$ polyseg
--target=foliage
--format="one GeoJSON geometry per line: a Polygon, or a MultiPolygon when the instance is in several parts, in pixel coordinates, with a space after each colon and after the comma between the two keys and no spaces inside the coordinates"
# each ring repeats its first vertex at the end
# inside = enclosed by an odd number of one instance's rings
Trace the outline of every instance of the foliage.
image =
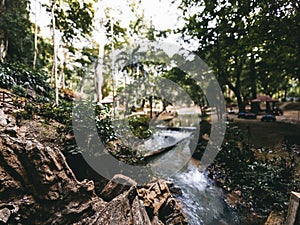
{"type": "Polygon", "coordinates": [[[107,105],[101,106],[95,105],[96,114],[96,118],[95,118],[97,130],[100,138],[103,143],[107,143],[116,139],[116,138],[113,125],[112,124],[112,119],[111,115],[112,115],[111,107],[107,105]]]}
{"type": "Polygon", "coordinates": [[[37,112],[37,114],[38,114],[44,117],[49,120],[52,119],[66,126],[70,127],[71,126],[72,118],[72,114],[71,116],[72,110],[72,102],[61,100],[59,105],[57,106],[50,103],[45,103],[40,106],[37,112]]]}
{"type": "Polygon", "coordinates": [[[253,208],[263,214],[268,214],[270,210],[286,210],[289,199],[290,191],[295,190],[299,187],[299,180],[297,183],[293,178],[293,164],[291,159],[280,157],[269,159],[262,162],[256,159],[253,151],[245,142],[238,128],[234,126],[228,127],[224,143],[221,150],[209,170],[209,176],[214,178],[217,182],[220,185],[228,191],[240,190],[242,193],[243,202],[241,206],[253,208]]]}
{"type": "Polygon", "coordinates": [[[145,139],[150,137],[152,133],[149,129],[149,125],[150,119],[148,116],[131,116],[128,120],[128,122],[130,129],[134,136],[140,139],[145,139]]]}
{"type": "Polygon", "coordinates": [[[59,106],[53,106],[48,104],[47,106],[43,108],[43,116],[47,118],[51,118],[59,122],[63,125],[58,131],[63,137],[61,141],[64,143],[64,150],[69,153],[76,154],[80,153],[82,150],[77,146],[75,138],[73,135],[73,130],[72,117],[77,115],[72,115],[73,111],[72,107],[76,107],[74,111],[79,111],[84,112],[88,107],[96,113],[90,119],[95,121],[95,123],[97,130],[97,134],[92,133],[93,128],[86,124],[78,122],[79,123],[78,129],[85,130],[86,132],[90,132],[94,135],[99,135],[101,142],[105,144],[115,139],[115,135],[112,123],[111,115],[111,111],[110,107],[106,106],[100,106],[96,104],[84,103],[73,105],[74,103],[61,100],[59,106]],[[71,138],[69,137],[66,136],[71,136],[71,138]]]}
{"type": "Polygon", "coordinates": [[[12,88],[12,92],[17,95],[21,97],[26,97],[27,93],[26,89],[23,87],[18,85],[14,85],[12,88]]]}
{"type": "Polygon", "coordinates": [[[194,102],[196,104],[200,106],[204,106],[206,102],[205,100],[206,100],[202,90],[198,83],[191,77],[186,73],[180,69],[176,67],[175,67],[170,70],[165,72],[162,76],[168,79],[169,79],[177,84],[184,89],[194,102]]]}
{"type": "Polygon", "coordinates": [[[282,1],[260,1],[252,0],[248,1],[243,4],[237,0],[223,1],[207,1],[183,0],[181,4],[187,22],[184,28],[180,31],[187,42],[195,40],[200,44],[196,51],[214,70],[221,85],[226,86],[233,91],[237,99],[240,111],[244,111],[244,104],[251,98],[255,98],[257,91],[272,95],[287,88],[287,80],[291,77],[295,77],[299,76],[299,64],[294,60],[299,59],[299,54],[294,50],[299,48],[299,32],[293,32],[300,29],[299,16],[299,4],[294,1],[290,2],[282,1]],[[192,14],[188,12],[190,7],[196,7],[199,9],[192,14]]]}
{"type": "Polygon", "coordinates": [[[0,65],[0,87],[5,88],[10,88],[14,85],[16,84],[14,79],[10,74],[10,69],[9,69],[5,67],[1,64],[0,65]]]}
{"type": "Polygon", "coordinates": [[[4,10],[0,14],[0,31],[3,30],[4,34],[5,41],[8,41],[8,46],[6,59],[10,62],[14,62],[16,61],[24,63],[27,65],[31,65],[33,58],[33,34],[31,30],[32,25],[29,19],[29,13],[28,8],[30,1],[28,0],[10,0],[5,2],[5,6],[4,10]]]}
{"type": "Polygon", "coordinates": [[[50,13],[54,6],[54,10],[55,18],[56,28],[62,32],[64,42],[67,43],[75,38],[86,37],[86,35],[90,35],[92,31],[92,20],[94,16],[93,2],[85,2],[81,0],[77,0],[75,1],[71,0],[67,0],[59,1],[51,0],[49,5],[44,5],[49,13],[50,13]]]}
{"type": "Polygon", "coordinates": [[[50,97],[51,95],[51,90],[50,86],[47,82],[47,76],[44,72],[36,70],[32,70],[32,69],[27,67],[26,65],[18,63],[0,63],[0,79],[0,87],[8,89],[12,89],[14,85],[24,86],[22,87],[24,88],[25,83],[29,85],[29,87],[33,88],[37,93],[46,97],[50,97]]]}
{"type": "Polygon", "coordinates": [[[14,117],[15,115],[17,125],[20,125],[21,120],[25,119],[26,120],[34,119],[33,118],[35,113],[36,115],[37,111],[37,108],[33,105],[31,104],[33,103],[26,103],[23,109],[19,111],[17,111],[14,113],[14,117]]]}

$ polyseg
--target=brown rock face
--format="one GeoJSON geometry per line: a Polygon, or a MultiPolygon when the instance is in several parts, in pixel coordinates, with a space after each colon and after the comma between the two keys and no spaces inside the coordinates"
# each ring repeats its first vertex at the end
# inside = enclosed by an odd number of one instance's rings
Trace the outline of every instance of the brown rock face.
{"type": "Polygon", "coordinates": [[[99,224],[123,225],[172,224],[187,224],[185,217],[180,211],[180,207],[176,201],[171,195],[169,190],[165,182],[159,181],[140,188],[136,188],[136,183],[129,178],[117,174],[106,186],[102,191],[101,194],[106,201],[95,194],[94,182],[91,180],[78,181],[73,172],[68,165],[64,156],[58,148],[51,148],[43,145],[35,139],[24,135],[21,128],[15,127],[12,132],[10,124],[0,123],[0,223],[11,224],[99,224]]]}

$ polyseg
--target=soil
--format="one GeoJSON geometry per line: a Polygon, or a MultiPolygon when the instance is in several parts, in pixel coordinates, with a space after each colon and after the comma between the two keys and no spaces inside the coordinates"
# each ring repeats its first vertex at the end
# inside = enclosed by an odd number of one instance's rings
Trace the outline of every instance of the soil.
{"type": "Polygon", "coordinates": [[[242,130],[249,144],[259,148],[262,147],[277,147],[282,145],[280,144],[287,142],[291,144],[296,144],[300,145],[300,124],[294,124],[283,122],[262,122],[258,119],[254,120],[236,119],[238,118],[234,119],[234,120],[239,128],[242,130]]]}

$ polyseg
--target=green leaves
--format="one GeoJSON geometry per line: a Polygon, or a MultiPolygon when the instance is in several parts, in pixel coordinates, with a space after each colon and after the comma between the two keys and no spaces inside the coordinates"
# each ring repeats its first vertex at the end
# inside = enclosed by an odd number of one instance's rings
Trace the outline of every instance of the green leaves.
{"type": "Polygon", "coordinates": [[[255,96],[258,91],[272,95],[288,88],[286,80],[292,77],[299,77],[300,56],[299,52],[300,34],[300,24],[299,5],[294,2],[281,1],[253,0],[246,1],[242,3],[237,0],[223,1],[219,0],[213,1],[209,1],[183,0],[181,6],[184,10],[195,6],[199,7],[199,11],[192,15],[186,14],[186,25],[181,31],[186,40],[196,39],[199,43],[198,54],[214,69],[219,81],[222,86],[226,86],[234,92],[236,96],[241,110],[244,101],[255,96]],[[284,83],[279,81],[284,79],[284,83]]]}
{"type": "MultiPolygon", "coordinates": [[[[267,215],[272,210],[286,210],[287,208],[286,204],[289,199],[289,195],[290,191],[299,189],[299,180],[297,181],[294,175],[293,163],[295,159],[291,156],[287,157],[283,155],[274,157],[274,158],[269,157],[264,160],[258,160],[255,156],[255,151],[268,151],[267,149],[253,150],[245,143],[245,141],[238,128],[234,126],[228,126],[225,138],[225,142],[214,163],[209,170],[209,176],[215,177],[217,182],[224,187],[230,192],[238,189],[242,194],[243,202],[247,203],[246,207],[252,207],[256,211],[267,215]]],[[[282,146],[283,151],[284,150],[292,147],[287,144],[282,146]]],[[[293,149],[291,155],[296,153],[297,147],[293,149]]]]}
{"type": "Polygon", "coordinates": [[[28,6],[30,1],[26,0],[12,0],[8,1],[5,1],[5,7],[1,10],[0,17],[0,33],[3,32],[4,34],[4,41],[8,41],[8,49],[6,59],[9,61],[20,61],[28,65],[32,62],[33,56],[33,35],[31,31],[31,27],[32,25],[29,19],[29,15],[28,6]]]}
{"type": "Polygon", "coordinates": [[[47,11],[51,13],[52,6],[54,9],[56,24],[57,29],[62,32],[64,41],[67,42],[77,38],[84,37],[91,34],[93,27],[93,20],[95,11],[94,11],[92,2],[87,3],[82,0],[70,1],[72,0],[64,0],[60,1],[52,1],[52,5],[43,5],[47,7],[47,11]]]}
{"type": "Polygon", "coordinates": [[[51,89],[49,85],[46,80],[47,80],[47,75],[40,71],[30,69],[25,65],[18,63],[0,63],[0,87],[4,88],[9,89],[16,85],[24,86],[25,84],[26,83],[37,92],[37,94],[50,97],[51,93],[51,89]]]}

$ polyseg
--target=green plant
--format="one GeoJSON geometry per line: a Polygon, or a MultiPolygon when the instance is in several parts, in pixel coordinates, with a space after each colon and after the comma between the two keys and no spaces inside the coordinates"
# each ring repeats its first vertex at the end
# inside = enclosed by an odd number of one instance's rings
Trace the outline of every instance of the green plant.
{"type": "Polygon", "coordinates": [[[152,133],[149,127],[150,118],[148,116],[144,115],[136,115],[138,116],[133,116],[128,119],[128,122],[130,129],[134,136],[140,139],[145,139],[150,137],[152,133]]]}
{"type": "Polygon", "coordinates": [[[21,97],[26,97],[27,93],[26,89],[19,85],[14,85],[12,88],[12,92],[17,95],[21,97]]]}
{"type": "Polygon", "coordinates": [[[38,111],[38,108],[34,106],[34,105],[30,103],[26,103],[23,109],[14,113],[14,117],[15,115],[17,125],[19,125],[21,121],[21,120],[25,119],[26,120],[33,119],[34,113],[35,115],[38,111]]]}
{"type": "Polygon", "coordinates": [[[105,105],[101,107],[97,105],[95,106],[96,114],[95,120],[98,133],[99,136],[102,142],[107,143],[110,141],[116,140],[116,137],[114,127],[112,121],[111,115],[112,115],[111,107],[105,105]]]}
{"type": "Polygon", "coordinates": [[[53,92],[48,82],[47,81],[47,75],[42,71],[34,70],[23,64],[19,63],[1,63],[0,61],[0,87],[8,89],[14,88],[16,92],[17,91],[21,91],[22,94],[22,92],[20,86],[22,86],[26,83],[32,88],[37,92],[35,93],[42,95],[42,96],[51,97],[53,92]],[[15,87],[13,86],[17,85],[20,87],[15,87]]]}
{"type": "MultiPolygon", "coordinates": [[[[234,126],[228,126],[225,140],[220,152],[213,163],[208,170],[208,174],[220,185],[225,189],[230,192],[234,190],[240,190],[246,206],[254,209],[264,214],[268,214],[272,210],[286,210],[289,197],[290,191],[299,189],[300,183],[293,178],[294,171],[292,165],[294,161],[288,158],[280,157],[273,158],[262,161],[257,160],[252,149],[247,145],[238,128],[234,126]]],[[[282,148],[289,149],[285,144],[282,148]]]]}

